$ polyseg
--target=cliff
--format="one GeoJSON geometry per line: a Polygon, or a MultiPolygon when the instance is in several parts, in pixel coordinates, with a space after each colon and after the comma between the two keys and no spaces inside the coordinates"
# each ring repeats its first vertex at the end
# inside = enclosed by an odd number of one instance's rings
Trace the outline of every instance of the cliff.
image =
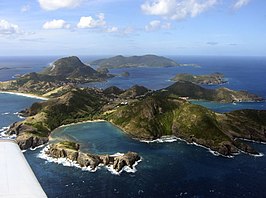
{"type": "Polygon", "coordinates": [[[49,149],[46,152],[47,155],[54,158],[66,158],[74,162],[74,161],[79,165],[82,167],[89,167],[93,170],[97,168],[99,165],[110,166],[117,172],[119,173],[125,166],[127,166],[132,169],[133,169],[133,165],[138,161],[140,160],[140,156],[137,153],[133,152],[129,152],[120,156],[104,155],[97,155],[88,153],[84,153],[79,150],[80,145],[73,142],[64,141],[66,142],[61,142],[54,144],[49,145],[49,149]]]}

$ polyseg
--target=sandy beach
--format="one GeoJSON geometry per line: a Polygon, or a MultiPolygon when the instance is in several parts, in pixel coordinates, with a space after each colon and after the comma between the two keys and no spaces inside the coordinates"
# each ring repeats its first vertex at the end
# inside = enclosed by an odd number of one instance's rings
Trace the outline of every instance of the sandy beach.
{"type": "Polygon", "coordinates": [[[17,92],[4,91],[0,91],[0,93],[9,94],[21,96],[25,97],[34,98],[42,100],[48,100],[49,98],[38,96],[33,94],[29,94],[17,92]]]}

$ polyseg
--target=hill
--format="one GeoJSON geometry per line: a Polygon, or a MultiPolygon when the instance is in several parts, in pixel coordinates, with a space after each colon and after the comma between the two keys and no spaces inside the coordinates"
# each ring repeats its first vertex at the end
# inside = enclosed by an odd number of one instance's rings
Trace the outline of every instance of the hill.
{"type": "Polygon", "coordinates": [[[84,78],[98,76],[101,74],[89,66],[81,62],[79,58],[75,56],[70,56],[72,57],[68,57],[62,58],[57,60],[48,67],[44,69],[41,73],[42,74],[51,76],[62,77],[72,79],[83,77],[84,78]]]}
{"type": "MultiPolygon", "coordinates": [[[[62,125],[88,120],[103,119],[111,122],[122,129],[132,137],[144,140],[152,140],[167,135],[174,135],[187,141],[187,142],[200,144],[224,155],[230,155],[235,154],[241,151],[252,154],[258,154],[258,152],[245,143],[238,140],[240,138],[266,142],[265,130],[266,126],[266,111],[252,110],[244,110],[231,112],[223,114],[214,112],[204,107],[192,104],[180,98],[173,91],[161,90],[144,94],[148,90],[143,87],[135,86],[123,92],[114,87],[109,91],[96,89],[87,89],[74,88],[64,93],[59,97],[42,102],[35,103],[29,108],[20,113],[28,118],[22,122],[14,123],[9,130],[9,134],[16,134],[18,143],[22,149],[39,146],[49,141],[49,134],[56,128],[62,125]],[[137,93],[135,89],[142,91],[140,96],[134,94],[130,94],[130,98],[125,99],[122,93],[132,92],[137,93]]],[[[190,91],[196,90],[192,88],[190,91]]]]}
{"type": "Polygon", "coordinates": [[[227,88],[211,89],[207,89],[195,84],[188,81],[179,81],[160,91],[162,91],[166,95],[175,95],[181,97],[187,97],[191,99],[196,99],[214,101],[227,103],[234,102],[242,102],[257,101],[261,101],[264,99],[254,94],[249,93],[245,91],[237,91],[231,90],[227,88]]]}
{"type": "Polygon", "coordinates": [[[98,81],[103,81],[113,76],[106,73],[99,72],[81,62],[79,58],[75,56],[70,56],[72,57],[67,57],[59,59],[39,73],[34,72],[26,74],[21,76],[15,80],[4,82],[0,82],[0,89],[4,91],[15,91],[25,93],[30,93],[42,96],[42,95],[60,88],[64,89],[63,87],[68,85],[79,84],[98,81]]]}
{"type": "Polygon", "coordinates": [[[106,119],[122,129],[132,137],[144,140],[153,140],[166,135],[174,135],[190,143],[196,143],[211,149],[217,153],[227,156],[242,152],[258,155],[259,153],[248,145],[238,140],[239,138],[266,142],[265,132],[266,122],[266,111],[248,110],[236,111],[225,114],[219,114],[201,106],[192,104],[183,100],[170,98],[155,94],[147,97],[142,100],[137,101],[126,106],[123,106],[112,112],[106,115],[106,119]]]}
{"type": "Polygon", "coordinates": [[[175,66],[179,66],[179,64],[172,60],[165,57],[153,55],[135,56],[126,57],[124,56],[119,55],[119,56],[112,57],[110,58],[97,60],[91,63],[91,65],[96,65],[103,68],[107,68],[109,69],[114,68],[133,67],[158,67],[175,66]]]}

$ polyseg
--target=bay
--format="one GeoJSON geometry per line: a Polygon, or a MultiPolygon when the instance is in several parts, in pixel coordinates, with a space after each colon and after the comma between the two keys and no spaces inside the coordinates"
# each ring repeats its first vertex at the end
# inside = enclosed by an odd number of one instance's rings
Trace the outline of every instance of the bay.
{"type": "MultiPolygon", "coordinates": [[[[108,122],[95,122],[64,127],[55,130],[52,135],[55,139],[65,138],[81,142],[83,150],[95,153],[105,153],[112,154],[118,152],[136,151],[141,155],[142,160],[137,166],[137,172],[133,173],[122,172],[120,176],[111,174],[107,169],[103,168],[93,173],[76,168],[48,162],[38,157],[42,148],[25,152],[24,154],[45,191],[49,197],[229,197],[266,197],[264,189],[266,182],[266,157],[257,157],[241,154],[232,159],[213,155],[206,149],[180,141],[169,143],[144,143],[130,138],[119,129],[108,122]]],[[[266,57],[187,57],[173,57],[182,63],[195,63],[201,67],[149,68],[130,68],[110,70],[114,73],[130,72],[130,77],[116,77],[106,82],[92,85],[103,88],[112,85],[117,85],[124,89],[136,84],[144,85],[152,89],[159,89],[171,84],[169,79],[177,73],[187,73],[202,74],[217,72],[223,72],[230,82],[224,86],[238,90],[245,89],[266,98],[266,89],[264,76],[266,72],[266,57]]],[[[32,103],[40,100],[13,95],[0,94],[0,128],[5,127],[14,122],[21,120],[15,113],[27,107],[32,103]]],[[[219,112],[227,112],[232,110],[248,108],[261,109],[266,109],[265,102],[256,103],[224,104],[201,101],[197,103],[219,112]]],[[[249,143],[255,148],[266,155],[266,146],[261,144],[249,143]]],[[[12,75],[2,74],[1,80],[10,79],[12,75]]],[[[49,63],[52,57],[47,57],[43,63],[49,63]]],[[[35,71],[40,70],[43,66],[38,66],[35,71]]]]}

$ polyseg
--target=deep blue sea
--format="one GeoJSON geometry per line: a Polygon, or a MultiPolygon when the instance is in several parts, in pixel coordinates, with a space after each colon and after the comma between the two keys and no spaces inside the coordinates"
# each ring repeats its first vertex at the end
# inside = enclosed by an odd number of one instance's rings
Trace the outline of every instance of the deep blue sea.
{"type": "MultiPolygon", "coordinates": [[[[144,143],[130,138],[119,129],[107,122],[96,122],[69,126],[55,130],[52,135],[55,138],[68,138],[77,140],[82,143],[82,150],[97,153],[104,153],[113,154],[119,152],[136,151],[142,156],[142,161],[136,166],[137,172],[133,173],[122,172],[119,176],[111,174],[107,169],[103,167],[95,172],[89,172],[73,167],[68,167],[58,164],[52,163],[38,157],[42,148],[34,150],[28,150],[24,154],[42,186],[49,197],[182,197],[209,198],[216,197],[252,197],[257,198],[266,197],[265,187],[266,183],[266,156],[257,157],[241,154],[232,159],[213,155],[206,149],[178,141],[170,143],[144,143]]],[[[169,79],[177,73],[187,72],[197,74],[203,74],[215,72],[223,72],[230,82],[222,86],[240,90],[247,90],[266,98],[266,57],[219,57],[183,56],[181,57],[171,57],[182,63],[190,63],[197,64],[201,67],[178,67],[123,69],[114,69],[109,72],[119,74],[125,71],[130,73],[130,77],[116,77],[107,82],[90,85],[104,88],[111,85],[116,85],[122,88],[127,88],[135,84],[144,85],[151,89],[159,89],[171,84],[169,79]]],[[[7,70],[0,70],[0,81],[11,79],[14,74],[21,74],[31,71],[39,71],[54,60],[54,57],[14,57],[4,58],[0,57],[0,67],[11,67],[7,70]]],[[[0,128],[5,127],[14,122],[21,120],[15,113],[40,100],[13,95],[0,94],[0,128]]],[[[219,112],[226,112],[237,109],[251,108],[258,109],[266,109],[266,103],[221,104],[208,102],[195,102],[219,112]]],[[[251,143],[254,148],[266,155],[266,145],[251,143]]],[[[84,61],[93,59],[93,57],[82,57],[84,61]]]]}

